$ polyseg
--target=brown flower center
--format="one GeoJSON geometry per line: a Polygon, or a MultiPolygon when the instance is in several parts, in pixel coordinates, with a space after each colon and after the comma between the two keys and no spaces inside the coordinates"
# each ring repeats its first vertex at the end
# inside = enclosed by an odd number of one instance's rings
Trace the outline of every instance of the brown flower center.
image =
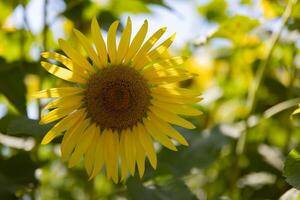
{"type": "Polygon", "coordinates": [[[88,116],[103,129],[108,128],[120,131],[124,129],[133,127],[135,125],[145,117],[149,106],[151,97],[149,88],[145,79],[133,68],[125,66],[111,66],[103,69],[91,76],[87,84],[85,100],[88,116]]]}

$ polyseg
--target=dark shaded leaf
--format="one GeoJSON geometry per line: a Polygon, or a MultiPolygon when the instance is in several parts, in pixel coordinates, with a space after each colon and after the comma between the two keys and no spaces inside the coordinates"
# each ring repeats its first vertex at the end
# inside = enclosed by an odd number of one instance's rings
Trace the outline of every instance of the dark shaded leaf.
{"type": "Polygon", "coordinates": [[[297,189],[300,189],[300,155],[299,150],[295,149],[293,149],[288,155],[287,159],[286,159],[284,167],[283,174],[286,178],[286,181],[291,185],[297,189]]]}
{"type": "Polygon", "coordinates": [[[19,117],[20,116],[17,116],[12,114],[8,114],[6,115],[0,119],[0,132],[2,133],[6,133],[8,126],[12,120],[13,120],[19,117]]]}
{"type": "MultiPolygon", "coordinates": [[[[108,10],[104,10],[100,12],[97,17],[99,24],[100,25],[102,29],[107,30],[108,30],[110,26],[114,21],[118,20],[118,19],[115,14],[108,10]]],[[[118,28],[119,30],[121,27],[121,23],[118,28]]]]}
{"type": "Polygon", "coordinates": [[[84,12],[84,11],[91,3],[90,1],[78,0],[69,1],[71,0],[65,0],[67,7],[65,11],[62,14],[71,20],[78,23],[78,22],[82,20],[84,12]]]}
{"type": "Polygon", "coordinates": [[[137,178],[132,177],[127,180],[127,184],[128,192],[130,199],[135,200],[141,200],[139,199],[148,200],[183,200],[181,199],[188,200],[195,200],[197,199],[195,195],[191,193],[191,192],[185,184],[184,182],[179,179],[171,179],[167,181],[164,185],[156,185],[153,187],[149,188],[143,185],[141,181],[137,178]]]}
{"type": "Polygon", "coordinates": [[[26,89],[24,81],[24,74],[21,69],[21,65],[20,67],[17,63],[8,63],[2,58],[0,58],[0,93],[2,93],[16,108],[20,113],[25,114],[26,114],[26,89]]]}
{"type": "Polygon", "coordinates": [[[203,5],[198,8],[198,12],[208,19],[207,20],[211,21],[215,21],[217,22],[226,20],[227,16],[227,12],[226,14],[227,8],[227,4],[225,0],[212,0],[207,4],[203,5]]]}
{"type": "Polygon", "coordinates": [[[213,35],[213,37],[221,37],[229,39],[236,43],[236,44],[243,43],[246,38],[247,34],[252,30],[260,24],[257,20],[250,18],[246,16],[238,15],[235,16],[231,17],[222,23],[221,24],[219,28],[213,35]]]}
{"type": "Polygon", "coordinates": [[[19,117],[15,119],[11,121],[11,122],[8,126],[7,130],[7,134],[12,135],[27,135],[35,137],[40,137],[44,135],[52,126],[51,124],[47,125],[40,125],[37,120],[28,119],[27,117],[19,117]]]}
{"type": "Polygon", "coordinates": [[[217,126],[205,131],[201,134],[193,132],[188,132],[188,138],[190,146],[188,147],[178,146],[178,152],[174,152],[169,150],[165,148],[159,153],[158,158],[158,169],[154,173],[155,175],[168,174],[171,172],[177,176],[181,176],[189,173],[192,168],[205,168],[212,164],[219,156],[220,150],[227,144],[232,140],[229,137],[223,134],[221,129],[221,125],[217,125],[217,126]]]}
{"type": "Polygon", "coordinates": [[[8,159],[0,158],[0,199],[17,199],[15,193],[20,190],[26,190],[28,191],[37,186],[38,182],[35,176],[35,170],[39,167],[38,164],[33,161],[28,153],[21,152],[16,155],[8,159]]]}
{"type": "Polygon", "coordinates": [[[169,9],[171,8],[167,5],[165,3],[163,0],[141,0],[143,3],[148,4],[152,4],[162,6],[168,8],[169,9]]]}
{"type": "Polygon", "coordinates": [[[112,11],[118,15],[120,15],[125,12],[136,13],[134,14],[141,13],[150,13],[150,11],[146,4],[141,1],[137,0],[131,0],[129,4],[127,1],[119,0],[114,0],[112,6],[112,8],[115,8],[112,11]]]}

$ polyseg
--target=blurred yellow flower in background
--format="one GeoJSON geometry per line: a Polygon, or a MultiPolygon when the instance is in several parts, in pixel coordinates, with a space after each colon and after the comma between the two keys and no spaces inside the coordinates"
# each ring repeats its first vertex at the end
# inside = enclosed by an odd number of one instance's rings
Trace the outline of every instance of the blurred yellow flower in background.
{"type": "Polygon", "coordinates": [[[194,75],[194,76],[189,79],[180,82],[179,85],[181,87],[190,89],[196,92],[201,92],[211,87],[214,82],[215,79],[213,75],[214,71],[214,68],[210,62],[206,63],[200,63],[196,57],[190,57],[184,64],[184,68],[194,75]]]}
{"type": "Polygon", "coordinates": [[[279,5],[279,2],[281,1],[271,0],[261,0],[260,3],[260,4],[262,8],[263,13],[265,17],[271,19],[269,18],[274,18],[282,14],[284,10],[284,7],[279,5]]]}

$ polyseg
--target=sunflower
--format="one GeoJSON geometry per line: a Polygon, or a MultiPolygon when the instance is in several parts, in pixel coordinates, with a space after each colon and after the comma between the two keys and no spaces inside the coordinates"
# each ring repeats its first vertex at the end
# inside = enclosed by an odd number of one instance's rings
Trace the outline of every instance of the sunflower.
{"type": "Polygon", "coordinates": [[[146,20],[130,43],[132,24],[129,17],[123,31],[118,46],[115,41],[119,22],[115,22],[109,27],[106,46],[97,21],[94,17],[91,24],[91,33],[94,45],[80,32],[74,29],[74,34],[88,55],[89,61],[63,39],[59,39],[59,45],[67,56],[53,52],[42,52],[42,57],[51,61],[47,62],[42,61],[41,65],[50,73],[62,79],[75,84],[69,87],[52,88],[40,91],[34,94],[34,98],[57,98],[44,107],[50,111],[41,117],[40,123],[45,124],[58,121],[42,140],[42,144],[47,144],[56,137],[63,133],[63,137],[61,145],[61,156],[63,161],[68,161],[68,166],[73,167],[83,157],[86,170],[90,178],[95,177],[101,169],[105,167],[107,176],[115,182],[119,182],[119,166],[122,181],[130,174],[134,176],[136,165],[141,178],[145,170],[145,158],[147,157],[154,170],[157,165],[156,153],[152,141],[156,140],[169,149],[176,151],[173,140],[184,145],[189,145],[182,135],[169,124],[173,124],[189,129],[195,128],[193,124],[178,115],[196,116],[202,113],[191,105],[201,100],[198,95],[186,89],[173,87],[174,83],[191,78],[191,74],[179,67],[185,60],[181,57],[172,57],[166,58],[161,56],[169,47],[174,40],[175,34],[170,37],[154,48],[153,47],[167,29],[163,27],[157,31],[148,39],[144,42],[149,24],[146,20]]]}

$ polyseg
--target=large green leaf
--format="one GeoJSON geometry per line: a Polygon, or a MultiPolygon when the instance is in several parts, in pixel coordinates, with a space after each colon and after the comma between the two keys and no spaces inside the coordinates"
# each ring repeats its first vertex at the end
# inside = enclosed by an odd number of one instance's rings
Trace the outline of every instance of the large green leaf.
{"type": "Polygon", "coordinates": [[[2,93],[16,108],[20,113],[25,114],[26,114],[26,89],[24,81],[24,74],[22,70],[21,69],[21,64],[19,65],[16,63],[8,63],[2,58],[0,58],[0,93],[2,93]]]}
{"type": "Polygon", "coordinates": [[[286,178],[286,180],[289,184],[298,189],[300,189],[300,154],[299,150],[295,149],[293,149],[288,155],[288,156],[285,162],[283,174],[286,178]]]}
{"type": "Polygon", "coordinates": [[[188,174],[192,168],[205,168],[212,164],[215,160],[219,158],[219,155],[222,148],[232,140],[228,136],[224,135],[221,129],[221,124],[214,127],[205,131],[201,135],[197,132],[187,132],[186,137],[187,135],[190,146],[186,147],[180,146],[178,148],[178,152],[174,152],[164,148],[162,150],[158,155],[158,169],[154,172],[154,176],[172,173],[177,176],[188,174]]]}
{"type": "Polygon", "coordinates": [[[40,166],[36,163],[35,163],[27,152],[21,152],[8,159],[3,159],[5,158],[0,157],[0,199],[6,200],[13,199],[17,199],[16,192],[20,195],[20,194],[25,193],[31,190],[32,188],[37,186],[38,182],[35,176],[35,170],[40,166]]]}
{"type": "Polygon", "coordinates": [[[244,40],[247,39],[246,37],[251,30],[252,30],[259,25],[259,22],[255,19],[250,18],[246,16],[241,15],[238,15],[231,17],[226,20],[222,22],[219,28],[213,35],[213,37],[221,37],[226,38],[231,40],[235,43],[238,44],[245,42],[244,40]]]}
{"type": "Polygon", "coordinates": [[[40,125],[37,120],[28,119],[27,117],[19,117],[17,118],[12,120],[9,124],[7,130],[7,134],[12,135],[27,135],[40,138],[41,137],[53,126],[51,125],[40,125]]]}
{"type": "Polygon", "coordinates": [[[120,15],[125,12],[136,13],[149,13],[150,11],[146,4],[138,0],[131,0],[129,4],[127,1],[119,0],[114,0],[112,4],[112,11],[118,15],[120,15]]]}
{"type": "Polygon", "coordinates": [[[6,133],[7,131],[8,126],[11,122],[13,120],[19,117],[17,115],[9,114],[8,114],[6,115],[0,119],[0,132],[2,133],[6,133]]]}
{"type": "Polygon", "coordinates": [[[128,194],[130,198],[130,199],[135,200],[172,200],[195,200],[197,199],[195,195],[191,193],[191,192],[185,184],[184,182],[179,179],[173,179],[169,180],[163,185],[154,185],[154,186],[150,188],[143,185],[141,181],[137,178],[132,178],[132,177],[127,180],[127,184],[128,194]]]}
{"type": "Polygon", "coordinates": [[[118,0],[113,0],[111,4],[111,11],[117,14],[117,15],[121,15],[124,13],[132,13],[136,14],[141,13],[149,13],[151,12],[151,8],[150,10],[149,5],[158,5],[169,9],[170,10],[172,9],[161,0],[130,0],[130,4],[128,1],[118,0]]]}
{"type": "Polygon", "coordinates": [[[0,1],[0,11],[1,9],[0,16],[0,24],[1,28],[2,26],[5,22],[5,21],[7,18],[19,4],[26,5],[28,2],[28,0],[10,0],[8,1],[0,1]]]}
{"type": "Polygon", "coordinates": [[[213,0],[208,3],[199,7],[197,11],[205,17],[210,21],[214,21],[218,22],[226,20],[227,16],[227,12],[226,14],[227,8],[227,4],[225,0],[213,0]]]}

